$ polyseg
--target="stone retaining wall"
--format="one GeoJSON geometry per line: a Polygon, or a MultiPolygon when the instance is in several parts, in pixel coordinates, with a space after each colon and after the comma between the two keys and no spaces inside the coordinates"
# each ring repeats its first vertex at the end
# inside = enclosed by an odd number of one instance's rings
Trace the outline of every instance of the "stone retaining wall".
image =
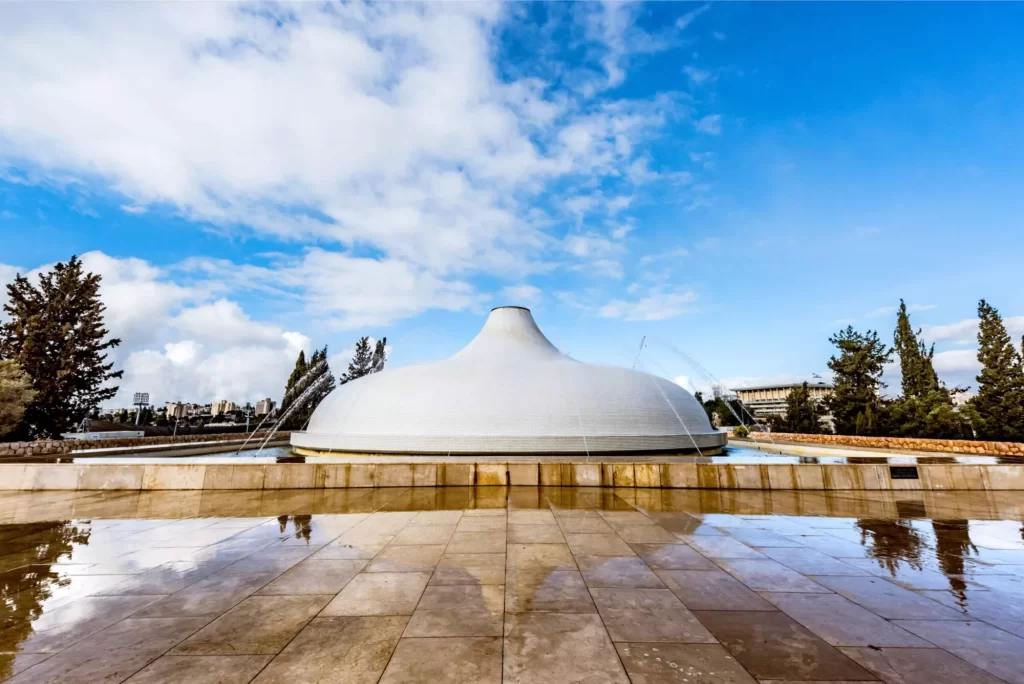
{"type": "MultiPolygon", "coordinates": [[[[18,442],[0,443],[0,458],[7,457],[53,455],[63,455],[86,449],[93,450],[138,446],[147,447],[158,445],[182,445],[198,442],[245,441],[247,433],[221,433],[219,434],[164,436],[150,437],[86,440],[65,439],[59,440],[41,440],[29,442],[18,442]]],[[[252,441],[257,442],[258,437],[266,438],[267,430],[254,433],[252,441]]],[[[288,439],[291,432],[278,431],[275,438],[288,439]]]]}
{"type": "MultiPolygon", "coordinates": [[[[793,433],[771,433],[771,439],[778,442],[792,442],[838,446],[861,447],[894,450],[908,450],[1001,456],[1024,456],[1024,443],[938,439],[878,437],[839,435],[817,435],[793,433]]],[[[748,439],[760,441],[770,441],[765,433],[751,432],[748,439]]]]}
{"type": "Polygon", "coordinates": [[[700,464],[678,463],[467,463],[411,463],[163,464],[0,464],[0,490],[244,490],[467,486],[497,485],[686,489],[849,491],[853,490],[923,490],[1024,491],[1024,465],[933,464],[894,468],[884,464],[700,464]],[[893,477],[898,471],[912,470],[913,478],[893,477]]]}

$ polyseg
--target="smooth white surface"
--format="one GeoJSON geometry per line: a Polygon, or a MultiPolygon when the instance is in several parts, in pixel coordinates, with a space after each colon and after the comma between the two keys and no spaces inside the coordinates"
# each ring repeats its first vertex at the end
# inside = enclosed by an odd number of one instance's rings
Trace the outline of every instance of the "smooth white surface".
{"type": "Polygon", "coordinates": [[[574,453],[689,450],[723,446],[727,437],[712,428],[702,407],[686,390],[666,379],[623,368],[581,363],[562,353],[544,337],[527,309],[503,306],[492,311],[480,333],[465,348],[447,360],[379,372],[338,387],[316,409],[306,432],[292,432],[292,445],[324,450],[371,452],[432,453],[574,453]]]}

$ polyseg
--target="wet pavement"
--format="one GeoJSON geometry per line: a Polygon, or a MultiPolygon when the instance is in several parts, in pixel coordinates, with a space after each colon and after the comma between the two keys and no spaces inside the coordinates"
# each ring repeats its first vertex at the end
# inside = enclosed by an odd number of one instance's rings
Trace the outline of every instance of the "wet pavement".
{"type": "Polygon", "coordinates": [[[707,683],[884,681],[893,684],[1024,682],[1024,501],[1016,493],[771,492],[493,487],[489,488],[156,492],[32,492],[0,494],[0,680],[23,683],[288,682],[560,682],[707,683]]]}

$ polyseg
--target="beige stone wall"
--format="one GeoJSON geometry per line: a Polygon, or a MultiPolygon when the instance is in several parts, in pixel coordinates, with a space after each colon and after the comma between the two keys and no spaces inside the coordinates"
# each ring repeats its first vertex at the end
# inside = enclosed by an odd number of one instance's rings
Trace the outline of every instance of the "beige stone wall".
{"type": "MultiPolygon", "coordinates": [[[[241,440],[246,438],[245,433],[227,433],[223,434],[165,436],[151,437],[91,440],[43,440],[28,442],[20,442],[0,443],[0,457],[7,457],[53,455],[66,455],[74,450],[93,449],[104,449],[137,446],[145,447],[164,444],[171,445],[186,445],[190,443],[241,440]]],[[[290,432],[277,432],[276,437],[285,440],[290,436],[290,432]]],[[[253,437],[254,443],[260,435],[265,438],[267,431],[261,431],[253,437]]]]}
{"type": "Polygon", "coordinates": [[[251,490],[466,486],[530,486],[613,487],[617,489],[669,489],[794,491],[803,490],[826,491],[1024,491],[1024,465],[925,464],[916,466],[918,479],[892,479],[892,469],[887,464],[728,464],[587,462],[583,463],[411,463],[163,464],[0,464],[0,490],[251,490]]]}
{"type": "MultiPolygon", "coordinates": [[[[792,433],[772,433],[771,438],[775,441],[780,441],[839,446],[874,448],[896,450],[908,450],[1002,456],[1024,456],[1024,443],[936,439],[854,436],[842,435],[816,435],[792,433]]],[[[749,439],[768,441],[768,435],[751,432],[749,439]]]]}

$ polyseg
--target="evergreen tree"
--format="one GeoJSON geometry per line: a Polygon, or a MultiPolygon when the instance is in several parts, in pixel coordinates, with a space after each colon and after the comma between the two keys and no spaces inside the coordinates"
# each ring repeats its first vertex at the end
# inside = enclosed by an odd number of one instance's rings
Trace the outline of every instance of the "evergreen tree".
{"type": "Polygon", "coordinates": [[[805,382],[799,387],[793,388],[787,396],[786,401],[787,406],[785,424],[786,430],[793,433],[812,434],[819,434],[825,431],[821,419],[825,414],[825,410],[821,403],[812,399],[807,382],[805,382]]]}
{"type": "Polygon", "coordinates": [[[838,349],[840,355],[831,357],[828,365],[834,374],[834,389],[824,403],[833,416],[837,434],[870,435],[882,435],[886,434],[885,415],[885,404],[879,393],[886,386],[881,380],[884,366],[892,353],[880,340],[876,332],[870,330],[861,335],[850,326],[828,339],[838,349]]]}
{"type": "Polygon", "coordinates": [[[282,415],[288,409],[296,397],[297,393],[293,392],[297,384],[301,381],[308,371],[304,350],[300,350],[296,363],[287,381],[285,391],[279,406],[279,411],[282,415]]]}
{"type": "Polygon", "coordinates": [[[977,378],[978,392],[968,405],[972,423],[978,438],[983,440],[1024,441],[1024,369],[1022,365],[1022,352],[1018,352],[1006,330],[998,311],[982,299],[978,305],[979,325],[978,339],[979,345],[978,358],[983,368],[977,378]]]}
{"type": "Polygon", "coordinates": [[[376,343],[371,362],[371,372],[378,372],[383,370],[386,360],[386,336],[376,343]]]}
{"type": "Polygon", "coordinates": [[[373,353],[371,351],[368,337],[361,337],[356,344],[352,361],[350,362],[344,378],[346,382],[354,380],[364,376],[372,372],[373,353]]]}
{"type": "Polygon", "coordinates": [[[316,387],[303,401],[301,406],[296,407],[284,424],[284,429],[295,430],[300,430],[305,428],[314,411],[320,403],[337,385],[327,359],[327,345],[321,349],[315,350],[310,358],[305,379],[296,384],[292,389],[291,402],[298,400],[301,395],[312,387],[316,387]]]}
{"type": "Polygon", "coordinates": [[[951,395],[938,378],[933,366],[934,346],[928,348],[919,338],[921,331],[913,331],[905,305],[901,299],[894,336],[894,349],[899,356],[902,378],[902,395],[891,403],[889,413],[891,432],[897,436],[953,439],[970,437],[970,431],[963,417],[956,411],[951,395]]]}
{"type": "Polygon", "coordinates": [[[33,400],[35,393],[31,386],[31,382],[27,374],[12,360],[0,360],[0,437],[12,432],[20,425],[27,405],[33,400]]]}
{"type": "Polygon", "coordinates": [[[79,422],[104,401],[114,396],[118,388],[108,383],[122,376],[123,371],[114,371],[104,352],[121,344],[118,338],[107,339],[108,330],[103,327],[104,306],[99,297],[100,275],[84,272],[81,261],[74,256],[66,263],[57,263],[51,271],[39,275],[38,287],[19,274],[7,288],[9,302],[3,307],[10,319],[0,327],[0,358],[15,360],[29,377],[36,395],[26,408],[17,435],[27,437],[56,437],[79,422]]]}

